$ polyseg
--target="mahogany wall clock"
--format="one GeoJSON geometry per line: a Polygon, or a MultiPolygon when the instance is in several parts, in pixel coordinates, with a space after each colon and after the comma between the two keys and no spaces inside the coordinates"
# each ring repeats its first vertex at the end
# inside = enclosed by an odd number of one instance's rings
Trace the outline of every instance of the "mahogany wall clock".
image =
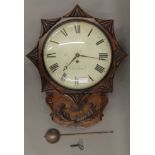
{"type": "Polygon", "coordinates": [[[107,93],[113,91],[113,78],[117,67],[126,55],[126,53],[122,50],[115,37],[113,25],[113,20],[105,20],[94,17],[85,12],[77,5],[74,9],[62,17],[54,19],[41,19],[42,27],[40,36],[36,46],[27,56],[34,64],[37,68],[40,74],[42,83],[42,91],[46,93],[46,101],[51,109],[51,117],[53,121],[64,126],[77,126],[88,127],[102,120],[103,115],[103,111],[108,102],[107,93]]]}

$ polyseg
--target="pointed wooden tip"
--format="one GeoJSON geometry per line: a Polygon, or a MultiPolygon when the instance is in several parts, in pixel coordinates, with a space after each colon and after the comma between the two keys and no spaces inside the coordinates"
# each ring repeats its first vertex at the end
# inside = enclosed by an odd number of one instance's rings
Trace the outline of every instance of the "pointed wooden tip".
{"type": "Polygon", "coordinates": [[[74,8],[81,8],[80,5],[76,4],[74,8]]]}
{"type": "Polygon", "coordinates": [[[69,12],[65,15],[62,17],[84,17],[91,18],[92,16],[87,13],[77,4],[76,4],[74,8],[69,12]]]}
{"type": "Polygon", "coordinates": [[[25,55],[28,59],[30,59],[30,55],[29,57],[30,53],[29,53],[25,55]]]}

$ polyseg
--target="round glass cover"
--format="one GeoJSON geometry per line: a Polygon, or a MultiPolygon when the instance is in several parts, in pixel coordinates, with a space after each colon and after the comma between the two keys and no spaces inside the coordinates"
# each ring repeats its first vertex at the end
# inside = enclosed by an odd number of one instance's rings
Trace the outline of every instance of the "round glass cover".
{"type": "Polygon", "coordinates": [[[74,20],[72,21],[65,22],[55,28],[48,36],[44,45],[43,52],[43,58],[45,67],[48,73],[52,79],[60,85],[66,88],[78,90],[83,89],[89,88],[95,85],[101,81],[106,75],[110,67],[112,59],[112,51],[110,43],[107,37],[103,31],[97,26],[89,22],[81,20],[74,20]]]}

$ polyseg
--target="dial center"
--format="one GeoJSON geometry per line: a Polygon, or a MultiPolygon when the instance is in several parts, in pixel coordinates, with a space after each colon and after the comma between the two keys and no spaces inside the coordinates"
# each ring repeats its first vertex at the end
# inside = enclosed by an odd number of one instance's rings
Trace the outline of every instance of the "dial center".
{"type": "Polygon", "coordinates": [[[81,55],[78,53],[76,53],[76,57],[79,57],[81,55]]]}

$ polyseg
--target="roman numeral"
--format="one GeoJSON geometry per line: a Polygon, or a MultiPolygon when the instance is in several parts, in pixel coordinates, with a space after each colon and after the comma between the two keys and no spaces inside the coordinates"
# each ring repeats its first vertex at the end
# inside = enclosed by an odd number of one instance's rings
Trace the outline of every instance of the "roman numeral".
{"type": "Polygon", "coordinates": [[[79,78],[75,77],[75,85],[77,86],[79,83],[78,79],[79,78]]]}
{"type": "Polygon", "coordinates": [[[99,53],[99,60],[106,60],[108,57],[108,53],[99,53]]]}
{"type": "Polygon", "coordinates": [[[66,37],[67,35],[68,37],[68,35],[65,29],[63,28],[60,32],[66,37]]]}
{"type": "Polygon", "coordinates": [[[99,40],[101,41],[96,42],[96,45],[98,45],[104,42],[104,39],[99,40]]]}
{"type": "Polygon", "coordinates": [[[89,37],[93,30],[93,28],[89,31],[88,36],[89,37]]]}
{"type": "Polygon", "coordinates": [[[56,63],[54,64],[49,67],[52,72],[52,73],[56,71],[59,67],[58,63],[56,63]]]}
{"type": "Polygon", "coordinates": [[[67,76],[66,72],[65,74],[64,72],[61,78],[61,81],[65,81],[67,76]]]}
{"type": "Polygon", "coordinates": [[[94,80],[89,74],[88,76],[91,81],[95,81],[94,80]]]}
{"type": "Polygon", "coordinates": [[[57,44],[60,44],[58,42],[50,40],[50,42],[57,44]]]}
{"type": "Polygon", "coordinates": [[[97,64],[95,68],[95,70],[96,70],[101,73],[104,71],[104,67],[101,66],[97,64]]]}
{"type": "Polygon", "coordinates": [[[52,58],[56,57],[55,54],[57,53],[51,53],[46,55],[48,56],[46,57],[51,57],[52,58]]]}
{"type": "Polygon", "coordinates": [[[74,26],[76,34],[80,33],[80,25],[76,25],[74,26]]]}

